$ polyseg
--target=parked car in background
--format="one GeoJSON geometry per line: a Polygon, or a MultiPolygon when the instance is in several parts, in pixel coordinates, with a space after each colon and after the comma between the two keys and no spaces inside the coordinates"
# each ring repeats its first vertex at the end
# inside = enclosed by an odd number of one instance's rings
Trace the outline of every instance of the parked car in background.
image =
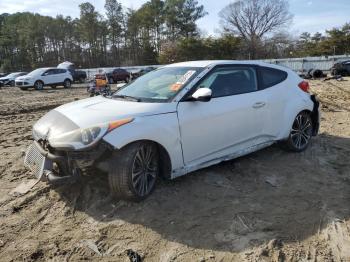
{"type": "Polygon", "coordinates": [[[107,97],[100,96],[63,105],[47,113],[33,127],[33,144],[29,147],[25,159],[26,166],[31,167],[38,179],[45,179],[52,183],[70,183],[92,168],[96,167],[108,172],[111,191],[118,197],[135,200],[141,200],[148,196],[154,189],[158,176],[173,179],[199,169],[248,154],[278,142],[286,149],[296,152],[303,152],[310,143],[312,136],[317,135],[319,127],[319,103],[314,96],[309,93],[309,84],[290,69],[257,61],[195,61],[168,65],[147,74],[139,78],[107,97]]]}
{"type": "Polygon", "coordinates": [[[341,62],[334,64],[334,65],[331,69],[331,75],[335,76],[337,75],[346,76],[350,76],[350,60],[348,60],[346,61],[341,62]]]}
{"type": "Polygon", "coordinates": [[[116,83],[122,81],[127,83],[129,82],[131,78],[131,74],[126,70],[125,69],[117,68],[118,69],[114,69],[111,71],[106,73],[108,80],[110,84],[116,83]]]}
{"type": "Polygon", "coordinates": [[[87,75],[85,71],[79,70],[76,69],[74,63],[72,63],[67,61],[58,65],[57,68],[67,69],[71,74],[74,82],[78,82],[82,83],[86,81],[87,77],[87,75]]]}
{"type": "Polygon", "coordinates": [[[5,76],[0,78],[0,86],[7,86],[5,85],[11,86],[15,86],[15,79],[20,76],[26,75],[28,73],[26,72],[13,72],[15,73],[11,73],[5,76]]]}
{"type": "Polygon", "coordinates": [[[52,88],[56,88],[56,86],[62,85],[66,88],[70,88],[73,81],[73,77],[66,69],[52,68],[40,68],[33,71],[26,75],[16,78],[15,83],[16,86],[23,90],[26,90],[33,87],[37,90],[42,90],[46,86],[51,86],[52,88]]]}
{"type": "Polygon", "coordinates": [[[138,71],[132,73],[132,79],[135,79],[143,75],[152,71],[156,69],[155,67],[148,67],[144,68],[138,71]]]}

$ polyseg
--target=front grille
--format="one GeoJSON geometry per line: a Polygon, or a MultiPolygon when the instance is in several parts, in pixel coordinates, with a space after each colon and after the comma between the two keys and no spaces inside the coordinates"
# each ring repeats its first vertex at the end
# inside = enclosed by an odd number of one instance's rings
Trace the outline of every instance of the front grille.
{"type": "Polygon", "coordinates": [[[24,165],[31,170],[34,175],[39,179],[42,175],[44,170],[45,161],[45,157],[41,154],[35,143],[34,143],[30,145],[26,153],[24,161],[24,165]]]}

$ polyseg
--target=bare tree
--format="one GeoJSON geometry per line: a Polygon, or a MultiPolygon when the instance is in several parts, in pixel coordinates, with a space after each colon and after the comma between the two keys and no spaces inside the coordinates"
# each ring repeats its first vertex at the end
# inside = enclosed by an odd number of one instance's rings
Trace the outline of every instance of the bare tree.
{"type": "Polygon", "coordinates": [[[249,52],[251,58],[257,58],[260,45],[263,38],[270,33],[275,32],[292,21],[292,16],[289,12],[289,8],[287,0],[238,0],[238,1],[231,3],[220,12],[221,22],[225,31],[238,35],[243,38],[248,45],[249,52]]]}

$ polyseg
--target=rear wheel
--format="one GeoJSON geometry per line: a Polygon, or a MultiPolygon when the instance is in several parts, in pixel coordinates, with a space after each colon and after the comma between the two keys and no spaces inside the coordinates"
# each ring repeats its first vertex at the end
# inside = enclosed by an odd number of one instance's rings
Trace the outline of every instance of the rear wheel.
{"type": "Polygon", "coordinates": [[[71,80],[67,79],[65,79],[63,84],[64,86],[64,88],[70,88],[71,86],[71,80]]]}
{"type": "Polygon", "coordinates": [[[37,90],[43,90],[44,86],[44,83],[41,81],[36,81],[34,84],[34,88],[37,90]]]}
{"type": "Polygon", "coordinates": [[[11,87],[15,86],[15,81],[13,80],[9,83],[11,87]]]}
{"type": "Polygon", "coordinates": [[[111,190],[117,197],[137,201],[142,200],[151,194],[154,189],[159,170],[159,156],[157,147],[155,144],[146,142],[135,142],[118,151],[115,153],[110,165],[109,178],[109,182],[111,190]]]}
{"type": "Polygon", "coordinates": [[[285,141],[284,144],[287,149],[291,151],[297,152],[301,152],[305,150],[308,146],[310,142],[312,136],[313,130],[312,120],[310,114],[307,112],[300,112],[296,117],[293,123],[291,131],[288,140],[285,141]]]}

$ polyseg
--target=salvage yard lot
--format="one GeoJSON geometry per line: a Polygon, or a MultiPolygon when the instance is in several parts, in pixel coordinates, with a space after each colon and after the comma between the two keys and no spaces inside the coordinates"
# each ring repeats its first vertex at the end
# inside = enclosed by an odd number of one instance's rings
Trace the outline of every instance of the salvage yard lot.
{"type": "Polygon", "coordinates": [[[64,89],[37,91],[21,91],[15,88],[3,88],[0,93],[0,256],[2,261],[30,260],[45,261],[53,258],[58,261],[87,259],[99,261],[128,261],[127,249],[135,251],[147,261],[298,261],[302,260],[321,261],[350,261],[350,77],[342,81],[328,81],[310,80],[312,91],[317,94],[322,103],[322,116],[320,133],[305,152],[299,154],[284,152],[276,145],[247,156],[198,171],[173,181],[160,181],[154,193],[142,203],[130,203],[113,199],[109,195],[107,182],[103,174],[97,173],[83,179],[79,185],[52,188],[41,182],[25,195],[15,195],[10,192],[23,182],[33,178],[23,166],[23,152],[30,143],[32,124],[49,110],[64,103],[88,97],[85,87],[77,86],[71,89],[64,89]]]}

